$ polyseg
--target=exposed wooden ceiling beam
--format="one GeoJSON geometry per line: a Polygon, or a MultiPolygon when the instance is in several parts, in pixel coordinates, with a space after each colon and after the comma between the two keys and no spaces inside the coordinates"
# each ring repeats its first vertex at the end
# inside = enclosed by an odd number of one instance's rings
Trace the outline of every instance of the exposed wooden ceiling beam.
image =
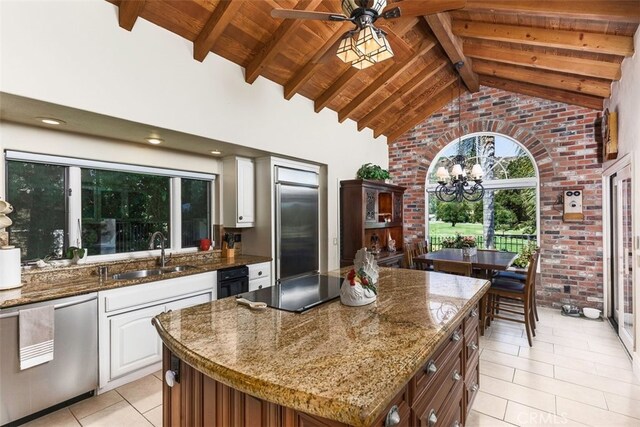
{"type": "Polygon", "coordinates": [[[358,123],[358,130],[361,130],[368,126],[377,118],[388,110],[396,102],[402,97],[411,93],[442,70],[449,65],[448,62],[437,60],[430,64],[423,70],[406,83],[399,89],[363,117],[358,123]]]}
{"type": "Polygon", "coordinates": [[[374,128],[374,138],[387,133],[399,124],[400,126],[410,120],[415,111],[420,110],[427,105],[431,105],[438,96],[449,87],[455,84],[456,89],[458,86],[458,76],[449,73],[437,80],[423,92],[405,103],[403,107],[393,116],[388,117],[382,125],[374,128]]]}
{"type": "Polygon", "coordinates": [[[446,13],[440,13],[424,17],[445,52],[453,64],[460,62],[465,64],[459,71],[464,82],[470,92],[477,92],[479,89],[478,77],[473,70],[472,63],[470,59],[466,57],[463,51],[463,45],[461,40],[452,32],[450,15],[446,13]]]}
{"type": "Polygon", "coordinates": [[[194,42],[194,59],[202,62],[210,51],[212,50],[215,44],[233,18],[235,14],[239,11],[243,4],[242,0],[221,0],[218,4],[194,42]]]}
{"type": "Polygon", "coordinates": [[[118,11],[119,26],[127,30],[131,31],[133,27],[145,4],[145,0],[121,0],[118,11]]]}
{"type": "Polygon", "coordinates": [[[425,40],[415,52],[405,61],[396,63],[385,71],[362,91],[348,104],[338,112],[339,121],[342,122],[355,110],[376,95],[380,89],[384,88],[395,78],[402,74],[410,68],[414,66],[419,59],[436,45],[435,40],[425,40]]]}
{"type": "Polygon", "coordinates": [[[454,80],[452,84],[444,88],[435,96],[414,111],[412,115],[399,126],[387,135],[387,143],[389,144],[417,125],[422,122],[434,113],[442,108],[456,98],[458,91],[457,92],[458,83],[454,80]]]}
{"type": "Polygon", "coordinates": [[[480,60],[474,62],[474,69],[478,74],[494,76],[510,80],[517,81],[526,82],[548,87],[593,95],[601,97],[610,97],[610,91],[611,81],[592,77],[576,76],[548,71],[542,71],[521,67],[480,60]]]}
{"type": "Polygon", "coordinates": [[[621,75],[621,67],[619,63],[606,62],[596,60],[565,56],[539,52],[534,52],[504,47],[484,46],[477,44],[464,43],[464,52],[468,57],[487,60],[539,69],[554,71],[613,80],[619,80],[621,75]]]}
{"type": "Polygon", "coordinates": [[[483,85],[535,97],[562,102],[568,104],[580,106],[597,110],[602,110],[603,106],[603,98],[599,97],[540,86],[524,82],[518,82],[499,78],[497,77],[480,75],[480,83],[483,85]]]}
{"type": "MultiPolygon", "coordinates": [[[[272,59],[285,48],[287,37],[297,31],[300,26],[304,25],[304,20],[298,19],[286,19],[277,29],[271,38],[262,48],[249,64],[245,71],[245,81],[252,84],[272,59]]],[[[322,0],[302,0],[296,5],[294,9],[299,10],[313,10],[320,4],[322,0]]]]}
{"type": "Polygon", "coordinates": [[[350,66],[349,68],[340,75],[337,80],[333,82],[331,86],[324,91],[314,102],[314,109],[316,113],[320,112],[324,108],[343,90],[352,79],[358,75],[362,71],[350,66]]]}
{"type": "Polygon", "coordinates": [[[637,23],[640,22],[640,6],[637,0],[625,1],[579,1],[557,0],[538,0],[534,1],[528,0],[521,1],[507,0],[467,0],[465,10],[472,12],[489,12],[513,14],[522,14],[538,16],[552,16],[573,19],[582,19],[637,23]]]}
{"type": "Polygon", "coordinates": [[[319,62],[324,55],[335,45],[338,40],[340,40],[346,31],[354,25],[349,22],[343,22],[341,26],[338,29],[324,44],[305,65],[304,67],[297,72],[284,86],[284,95],[287,100],[292,98],[308,80],[312,78],[315,70],[324,64],[323,62],[319,62]]]}
{"type": "Polygon", "coordinates": [[[558,30],[520,26],[455,20],[452,24],[453,33],[457,36],[492,40],[530,45],[574,50],[625,56],[631,56],[634,51],[632,37],[591,33],[579,31],[558,30]]]}

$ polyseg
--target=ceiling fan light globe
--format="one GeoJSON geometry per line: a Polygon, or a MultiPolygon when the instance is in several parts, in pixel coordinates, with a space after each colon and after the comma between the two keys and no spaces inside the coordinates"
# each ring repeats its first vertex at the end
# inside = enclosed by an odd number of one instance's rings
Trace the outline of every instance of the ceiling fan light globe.
{"type": "Polygon", "coordinates": [[[394,56],[394,54],[388,41],[386,37],[380,36],[379,38],[383,45],[382,47],[375,51],[372,55],[375,58],[376,62],[381,62],[394,56]]]}
{"type": "Polygon", "coordinates": [[[359,59],[351,63],[351,65],[356,68],[361,70],[369,67],[373,65],[375,65],[376,61],[372,57],[365,55],[364,55],[359,59]]]}
{"type": "Polygon", "coordinates": [[[348,36],[341,41],[336,53],[337,57],[341,60],[346,63],[350,63],[354,61],[359,59],[361,55],[357,50],[355,46],[355,43],[352,37],[348,36]]]}
{"type": "Polygon", "coordinates": [[[362,28],[358,34],[358,38],[356,42],[356,48],[364,55],[372,55],[376,51],[382,48],[383,44],[376,32],[372,26],[367,26],[362,28]]]}
{"type": "Polygon", "coordinates": [[[387,4],[387,0],[373,0],[371,5],[368,5],[370,9],[371,9],[375,10],[378,14],[380,14],[387,4]]]}
{"type": "Polygon", "coordinates": [[[352,15],[353,11],[361,7],[359,3],[359,0],[342,0],[341,3],[342,8],[343,12],[345,15],[350,17],[352,15]]]}

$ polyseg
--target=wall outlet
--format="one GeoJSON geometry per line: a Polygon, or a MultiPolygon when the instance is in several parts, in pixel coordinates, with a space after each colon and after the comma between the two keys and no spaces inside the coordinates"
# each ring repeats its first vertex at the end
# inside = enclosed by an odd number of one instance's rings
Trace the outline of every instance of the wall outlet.
{"type": "Polygon", "coordinates": [[[564,285],[564,293],[570,293],[571,289],[570,290],[570,285],[564,285]]]}

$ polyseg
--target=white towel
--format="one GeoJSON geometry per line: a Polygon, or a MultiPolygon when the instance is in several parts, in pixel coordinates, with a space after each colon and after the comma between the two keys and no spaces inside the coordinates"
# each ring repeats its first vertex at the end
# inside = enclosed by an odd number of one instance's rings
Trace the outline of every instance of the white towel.
{"type": "Polygon", "coordinates": [[[43,363],[53,360],[54,354],[54,306],[50,305],[37,308],[28,309],[19,311],[19,349],[20,369],[24,370],[43,363]]]}

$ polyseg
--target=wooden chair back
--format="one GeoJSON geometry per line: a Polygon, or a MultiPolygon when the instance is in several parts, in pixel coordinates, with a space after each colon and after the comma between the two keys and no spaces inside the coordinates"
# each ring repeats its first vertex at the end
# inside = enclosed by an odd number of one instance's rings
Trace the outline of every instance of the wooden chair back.
{"type": "Polygon", "coordinates": [[[416,255],[420,255],[424,254],[428,252],[424,241],[420,241],[416,243],[416,255]]]}
{"type": "Polygon", "coordinates": [[[408,269],[412,269],[415,268],[414,260],[412,259],[416,256],[415,251],[413,244],[409,243],[405,245],[404,250],[403,267],[408,269]]]}
{"type": "Polygon", "coordinates": [[[433,263],[434,270],[436,271],[459,275],[466,276],[471,276],[473,271],[471,262],[459,261],[438,260],[434,260],[433,263]]]}

